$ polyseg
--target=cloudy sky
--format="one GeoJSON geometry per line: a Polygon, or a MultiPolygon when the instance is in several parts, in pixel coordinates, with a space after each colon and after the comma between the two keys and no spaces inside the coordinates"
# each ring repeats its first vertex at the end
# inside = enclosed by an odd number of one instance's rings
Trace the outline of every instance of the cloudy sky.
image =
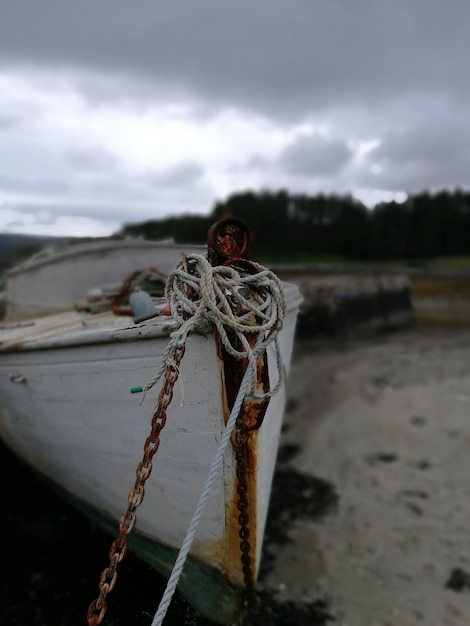
{"type": "Polygon", "coordinates": [[[470,186],[470,2],[463,0],[179,0],[0,0],[0,232],[102,236],[115,232],[124,223],[190,212],[209,213],[214,203],[236,190],[286,187],[294,191],[349,191],[370,206],[383,199],[404,199],[409,191],[470,186]]]}

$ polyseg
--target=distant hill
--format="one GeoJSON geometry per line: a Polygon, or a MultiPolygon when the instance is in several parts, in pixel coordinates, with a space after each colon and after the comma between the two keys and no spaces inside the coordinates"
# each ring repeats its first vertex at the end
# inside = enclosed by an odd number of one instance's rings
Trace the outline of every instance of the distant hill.
{"type": "Polygon", "coordinates": [[[70,237],[53,237],[16,234],[0,233],[0,270],[4,270],[10,267],[44,247],[65,245],[81,239],[70,237]]]}

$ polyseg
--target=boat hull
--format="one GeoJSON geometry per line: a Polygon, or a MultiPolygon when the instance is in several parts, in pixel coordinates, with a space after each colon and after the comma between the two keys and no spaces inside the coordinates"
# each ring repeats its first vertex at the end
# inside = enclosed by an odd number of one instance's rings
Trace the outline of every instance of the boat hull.
{"type": "MultiPolygon", "coordinates": [[[[136,468],[142,457],[157,393],[149,392],[142,405],[129,389],[146,383],[157,370],[168,341],[168,328],[158,320],[135,326],[130,322],[108,332],[97,330],[75,334],[65,330],[62,334],[42,332],[20,342],[4,342],[0,356],[0,435],[7,445],[36,470],[53,483],[90,517],[113,534],[117,534],[119,517],[126,510],[128,492],[134,482],[136,468]]],[[[153,462],[153,471],[146,484],[145,497],[138,510],[136,527],[129,539],[130,548],[164,575],[168,577],[196,506],[222,435],[227,415],[223,380],[224,364],[219,355],[215,338],[211,334],[190,336],[173,399],[167,413],[167,422],[160,436],[160,446],[153,462]]],[[[242,605],[244,583],[240,560],[235,451],[232,444],[225,452],[222,469],[206,505],[179,587],[193,606],[214,620],[225,623],[239,619],[244,609],[242,605]]],[[[250,536],[255,573],[259,567],[263,536],[284,406],[285,385],[269,403],[262,427],[250,433],[248,475],[250,498],[250,536]]],[[[284,364],[289,367],[299,298],[296,291],[279,339],[284,364]]],[[[268,366],[272,387],[277,381],[276,354],[271,345],[268,349],[268,366]]]]}

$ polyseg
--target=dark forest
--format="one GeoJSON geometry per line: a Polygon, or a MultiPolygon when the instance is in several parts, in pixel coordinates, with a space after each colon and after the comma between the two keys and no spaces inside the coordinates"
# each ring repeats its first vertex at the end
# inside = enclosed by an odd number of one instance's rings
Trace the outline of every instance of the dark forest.
{"type": "Polygon", "coordinates": [[[426,192],[410,195],[404,203],[391,202],[378,204],[373,209],[369,209],[350,195],[316,195],[294,194],[283,190],[255,192],[249,191],[232,194],[225,202],[217,202],[209,216],[189,215],[124,225],[121,234],[131,236],[142,236],[147,239],[160,239],[170,237],[181,243],[205,243],[208,227],[216,220],[227,215],[243,220],[249,227],[253,237],[250,252],[263,257],[284,260],[350,259],[360,261],[393,260],[414,261],[427,258],[466,255],[470,254],[470,192],[459,191],[441,191],[433,194],[426,192]]]}

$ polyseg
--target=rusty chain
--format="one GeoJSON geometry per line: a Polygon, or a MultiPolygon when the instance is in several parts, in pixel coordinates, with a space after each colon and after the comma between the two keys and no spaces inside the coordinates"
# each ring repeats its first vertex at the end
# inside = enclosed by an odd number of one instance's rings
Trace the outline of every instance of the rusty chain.
{"type": "Polygon", "coordinates": [[[145,442],[143,457],[136,470],[136,482],[129,492],[127,509],[120,519],[118,536],[111,546],[109,554],[110,564],[101,574],[98,587],[100,592],[98,598],[90,603],[87,614],[88,626],[98,626],[103,620],[107,609],[106,596],[114,589],[117,578],[117,566],[123,559],[127,551],[127,536],[133,530],[136,520],[136,512],[144,497],[145,489],[145,483],[152,471],[152,460],[159,447],[160,441],[160,432],[164,428],[167,417],[166,412],[173,396],[174,386],[179,376],[179,366],[185,351],[185,344],[175,346],[167,362],[164,375],[164,380],[152,418],[150,433],[145,442]]]}
{"type": "Polygon", "coordinates": [[[252,606],[257,603],[257,599],[255,587],[255,578],[252,566],[252,559],[250,555],[251,545],[249,540],[250,536],[249,526],[248,528],[249,519],[248,508],[249,508],[247,476],[247,458],[246,449],[249,427],[243,420],[243,412],[237,417],[235,439],[236,473],[238,482],[237,487],[238,498],[237,507],[239,511],[238,520],[239,525],[240,553],[245,589],[244,589],[246,606],[252,606]]]}
{"type": "MultiPolygon", "coordinates": [[[[178,347],[176,343],[166,361],[163,376],[164,382],[153,414],[151,431],[144,445],[144,455],[136,470],[136,481],[128,495],[128,506],[119,523],[119,535],[112,545],[109,552],[110,564],[102,573],[98,585],[100,593],[97,599],[92,601],[88,609],[87,618],[89,626],[98,626],[103,620],[107,609],[106,596],[114,589],[117,578],[117,566],[123,559],[127,551],[127,537],[136,524],[136,512],[144,497],[145,483],[152,471],[152,460],[159,447],[161,431],[165,425],[167,417],[166,412],[173,396],[174,386],[179,376],[179,366],[185,351],[184,340],[178,347]]],[[[240,542],[240,556],[245,588],[245,606],[251,606],[257,603],[254,569],[252,563],[248,510],[249,506],[247,474],[248,470],[247,449],[250,426],[244,422],[242,411],[236,420],[235,437],[235,452],[238,500],[237,504],[240,542]]],[[[209,259],[210,265],[231,265],[235,261],[251,273],[259,273],[259,267],[242,258],[249,241],[249,232],[241,222],[229,218],[214,225],[208,235],[209,259]]],[[[196,300],[194,289],[187,283],[184,289],[186,300],[196,300]]],[[[284,312],[285,306],[281,289],[277,302],[276,311],[284,312]]],[[[191,316],[191,312],[185,308],[181,315],[181,324],[191,316]]],[[[190,267],[186,256],[183,263],[186,273],[193,274],[194,270],[190,267]]],[[[171,292],[169,279],[165,289],[165,295],[171,292]]],[[[149,389],[158,379],[160,374],[148,385],[149,389]]],[[[276,322],[275,328],[276,334],[281,326],[276,322]]],[[[172,309],[173,316],[179,308],[172,309]]],[[[264,314],[264,325],[269,326],[265,320],[264,314]]],[[[270,341],[276,336],[271,334],[270,341]]],[[[224,346],[228,351],[230,346],[224,346]]]]}

